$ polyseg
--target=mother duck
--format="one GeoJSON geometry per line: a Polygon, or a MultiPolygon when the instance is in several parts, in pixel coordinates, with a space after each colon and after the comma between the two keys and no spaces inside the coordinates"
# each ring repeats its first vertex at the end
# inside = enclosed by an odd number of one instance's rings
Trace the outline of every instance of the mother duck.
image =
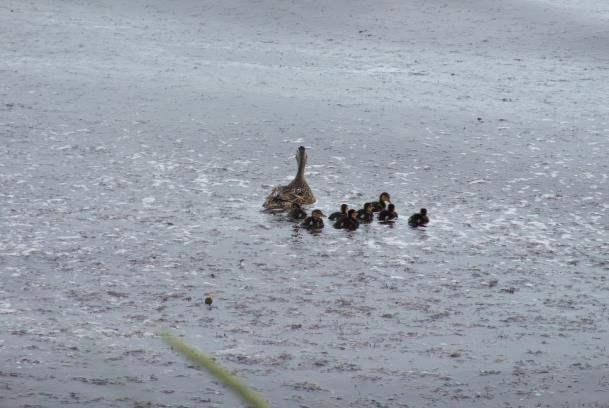
{"type": "Polygon", "coordinates": [[[317,201],[305,179],[304,174],[307,158],[305,147],[300,146],[296,153],[296,159],[298,166],[297,174],[291,183],[286,186],[276,186],[265,200],[263,207],[269,210],[279,211],[291,209],[293,204],[306,205],[312,204],[317,201]]]}

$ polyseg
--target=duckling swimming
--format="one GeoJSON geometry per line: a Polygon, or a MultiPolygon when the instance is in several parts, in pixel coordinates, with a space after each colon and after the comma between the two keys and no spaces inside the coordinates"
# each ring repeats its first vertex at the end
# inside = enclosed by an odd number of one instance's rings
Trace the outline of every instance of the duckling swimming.
{"type": "Polygon", "coordinates": [[[327,218],[332,221],[337,221],[341,219],[346,218],[348,215],[348,205],[346,204],[342,204],[339,211],[333,213],[327,218]]]}
{"type": "Polygon", "coordinates": [[[358,217],[357,217],[361,224],[362,223],[369,223],[373,221],[374,217],[373,209],[373,205],[370,203],[366,203],[363,209],[358,210],[358,217]]]}
{"type": "Polygon", "coordinates": [[[411,216],[408,220],[409,225],[414,228],[418,227],[419,226],[424,226],[429,223],[429,218],[427,215],[427,211],[425,208],[421,208],[419,213],[416,213],[411,216]]]}
{"type": "Polygon", "coordinates": [[[271,193],[267,197],[263,205],[264,208],[275,211],[280,211],[292,209],[294,204],[305,205],[313,204],[316,200],[308,184],[305,179],[304,173],[307,157],[304,146],[300,146],[296,154],[296,159],[298,166],[297,174],[291,183],[286,186],[278,186],[274,187],[271,193]]]}
{"type": "Polygon", "coordinates": [[[294,219],[295,220],[305,219],[307,216],[306,212],[301,208],[300,204],[296,203],[293,203],[293,206],[289,214],[290,218],[294,219]]]}
{"type": "Polygon", "coordinates": [[[316,209],[312,211],[312,215],[306,218],[302,224],[302,226],[308,229],[314,230],[318,230],[323,228],[324,227],[324,223],[322,218],[323,214],[321,210],[317,209],[316,209]]]}
{"type": "Polygon", "coordinates": [[[398,214],[395,210],[395,208],[394,204],[389,204],[386,209],[381,211],[378,216],[379,221],[390,221],[398,218],[398,214]]]}
{"type": "Polygon", "coordinates": [[[391,203],[390,197],[389,193],[385,192],[384,192],[380,194],[379,199],[378,201],[366,203],[367,204],[364,205],[369,204],[373,205],[373,212],[377,212],[381,211],[385,209],[387,205],[391,203]]]}
{"type": "Polygon", "coordinates": [[[348,212],[348,216],[344,218],[337,221],[334,225],[335,228],[341,229],[356,230],[359,226],[359,222],[357,218],[358,212],[354,209],[350,209],[348,212]]]}

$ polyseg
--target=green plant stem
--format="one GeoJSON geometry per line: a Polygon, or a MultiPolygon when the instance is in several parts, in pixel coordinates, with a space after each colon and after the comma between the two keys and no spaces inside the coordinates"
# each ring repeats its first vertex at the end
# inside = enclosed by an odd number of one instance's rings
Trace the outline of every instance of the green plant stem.
{"type": "Polygon", "coordinates": [[[255,392],[228,371],[216,363],[209,357],[203,353],[195,349],[174,335],[167,331],[163,331],[159,333],[163,340],[177,351],[188,359],[206,370],[214,377],[244,401],[249,406],[253,408],[269,408],[268,404],[255,392]]]}

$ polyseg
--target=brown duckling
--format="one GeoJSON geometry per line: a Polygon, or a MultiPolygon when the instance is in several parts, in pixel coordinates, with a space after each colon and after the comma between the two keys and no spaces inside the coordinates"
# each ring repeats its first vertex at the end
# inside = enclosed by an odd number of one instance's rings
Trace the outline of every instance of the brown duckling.
{"type": "Polygon", "coordinates": [[[394,204],[389,204],[386,209],[382,210],[379,214],[378,217],[379,221],[390,221],[398,218],[398,214],[395,210],[395,208],[394,204]]]}
{"type": "Polygon", "coordinates": [[[359,222],[357,218],[359,213],[354,209],[350,209],[348,212],[348,216],[336,222],[334,225],[335,228],[341,229],[356,230],[359,226],[359,222]]]}
{"type": "Polygon", "coordinates": [[[348,205],[346,204],[342,204],[339,211],[332,213],[328,218],[329,220],[334,221],[339,221],[339,220],[347,217],[348,215],[348,205]]]}
{"type": "Polygon", "coordinates": [[[307,216],[306,212],[301,208],[300,204],[296,203],[293,203],[293,207],[289,214],[290,218],[294,220],[298,220],[305,219],[307,216]]]}
{"type": "Polygon", "coordinates": [[[316,229],[321,229],[324,227],[324,223],[322,218],[323,214],[321,210],[317,209],[316,209],[312,211],[312,215],[308,217],[303,221],[302,226],[306,228],[315,230],[316,229]]]}
{"type": "Polygon", "coordinates": [[[389,193],[385,192],[382,192],[379,197],[379,200],[377,201],[367,203],[365,204],[369,204],[373,205],[373,212],[377,212],[381,211],[385,209],[387,205],[391,203],[390,197],[389,193]]]}
{"type": "Polygon", "coordinates": [[[372,203],[366,203],[363,209],[358,210],[358,220],[362,223],[369,223],[373,221],[374,217],[373,207],[372,203]]]}
{"type": "Polygon", "coordinates": [[[416,213],[409,217],[408,222],[411,227],[425,226],[425,225],[429,223],[429,218],[427,214],[427,210],[425,208],[421,208],[419,213],[416,213]]]}

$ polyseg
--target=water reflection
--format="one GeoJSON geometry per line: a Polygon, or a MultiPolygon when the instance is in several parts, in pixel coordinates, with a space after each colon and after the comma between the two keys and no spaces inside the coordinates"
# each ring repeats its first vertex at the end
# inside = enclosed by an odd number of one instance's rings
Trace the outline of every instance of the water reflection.
{"type": "Polygon", "coordinates": [[[421,226],[419,227],[414,227],[410,226],[409,228],[414,231],[416,235],[420,240],[425,241],[423,240],[428,240],[430,237],[427,231],[426,227],[421,226]]]}
{"type": "Polygon", "coordinates": [[[395,228],[395,221],[391,220],[387,221],[379,221],[379,224],[385,225],[389,227],[390,228],[395,228]]]}

